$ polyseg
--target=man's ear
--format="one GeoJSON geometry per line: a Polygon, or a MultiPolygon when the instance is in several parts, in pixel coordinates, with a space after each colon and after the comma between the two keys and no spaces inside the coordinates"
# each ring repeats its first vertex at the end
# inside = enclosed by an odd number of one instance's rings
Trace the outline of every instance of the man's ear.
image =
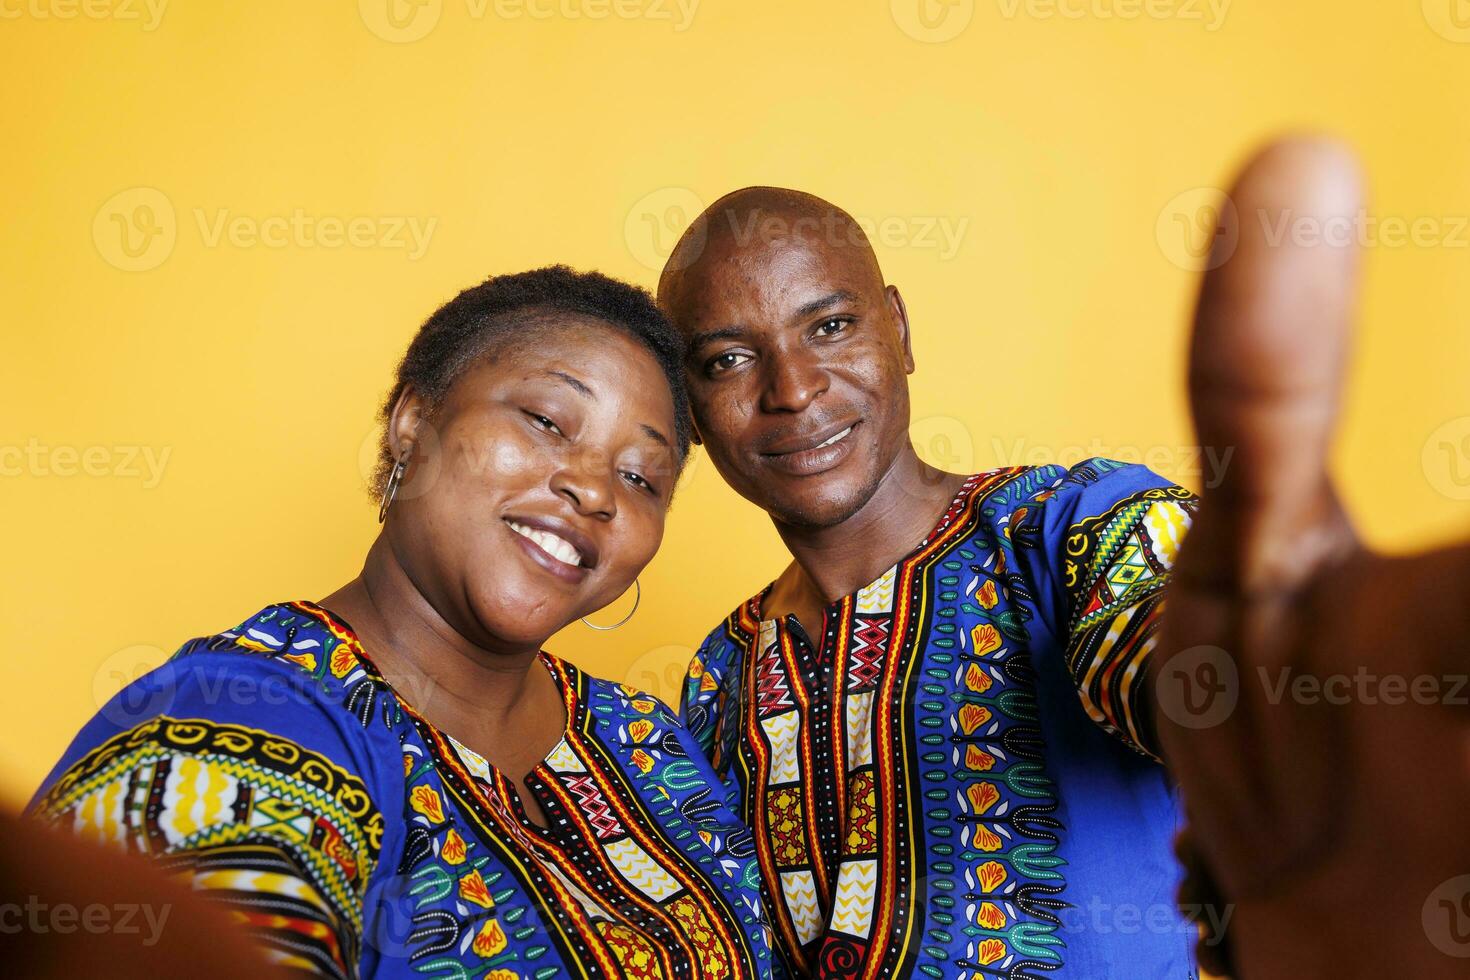
{"type": "Polygon", "coordinates": [[[885,291],[886,300],[898,331],[903,354],[906,374],[912,374],[915,370],[915,363],[912,349],[910,325],[904,301],[896,286],[888,285],[885,291]]]}

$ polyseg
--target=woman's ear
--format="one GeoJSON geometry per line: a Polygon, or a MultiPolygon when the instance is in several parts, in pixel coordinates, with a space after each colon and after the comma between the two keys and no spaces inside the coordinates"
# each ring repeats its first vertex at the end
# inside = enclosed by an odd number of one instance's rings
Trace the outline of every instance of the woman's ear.
{"type": "Polygon", "coordinates": [[[394,460],[400,460],[413,453],[417,439],[420,426],[426,416],[428,407],[418,390],[410,384],[404,386],[393,406],[388,420],[386,433],[389,448],[394,460]]]}

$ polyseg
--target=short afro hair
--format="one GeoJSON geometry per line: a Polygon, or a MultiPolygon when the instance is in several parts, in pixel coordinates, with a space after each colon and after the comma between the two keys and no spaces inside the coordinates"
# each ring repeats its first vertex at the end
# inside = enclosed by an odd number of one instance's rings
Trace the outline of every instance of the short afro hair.
{"type": "Polygon", "coordinates": [[[684,373],[685,343],[645,289],[595,272],[579,272],[562,264],[524,272],[495,276],[465,290],[439,308],[419,329],[397,369],[396,380],[378,412],[382,429],[378,461],[370,489],[381,498],[394,462],[388,439],[388,427],[395,404],[410,385],[427,400],[430,416],[461,373],[476,360],[528,339],[530,331],[557,327],[558,317],[570,315],[596,319],[638,341],[656,360],[667,379],[674,406],[677,467],[681,471],[688,454],[691,436],[689,400],[684,373]]]}

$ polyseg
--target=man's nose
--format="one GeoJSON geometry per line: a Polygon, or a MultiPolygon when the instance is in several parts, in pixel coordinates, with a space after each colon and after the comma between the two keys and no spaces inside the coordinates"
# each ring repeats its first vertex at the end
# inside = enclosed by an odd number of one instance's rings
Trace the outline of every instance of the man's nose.
{"type": "Polygon", "coordinates": [[[787,353],[768,360],[761,399],[761,410],[768,412],[799,412],[805,410],[813,400],[825,392],[829,385],[828,375],[816,358],[806,353],[787,353]]]}

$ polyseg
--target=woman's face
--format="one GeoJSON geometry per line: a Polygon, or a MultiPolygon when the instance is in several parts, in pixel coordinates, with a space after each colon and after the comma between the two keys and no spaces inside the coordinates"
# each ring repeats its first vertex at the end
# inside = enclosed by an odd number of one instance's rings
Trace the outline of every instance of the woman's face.
{"type": "Polygon", "coordinates": [[[430,419],[419,396],[410,389],[395,408],[391,428],[398,455],[412,442],[411,464],[390,512],[387,529],[390,546],[409,578],[440,615],[470,641],[490,649],[538,645],[562,627],[605,606],[627,590],[658,549],[677,468],[673,401],[665,376],[651,354],[635,340],[603,321],[562,316],[464,370],[430,419]]]}

